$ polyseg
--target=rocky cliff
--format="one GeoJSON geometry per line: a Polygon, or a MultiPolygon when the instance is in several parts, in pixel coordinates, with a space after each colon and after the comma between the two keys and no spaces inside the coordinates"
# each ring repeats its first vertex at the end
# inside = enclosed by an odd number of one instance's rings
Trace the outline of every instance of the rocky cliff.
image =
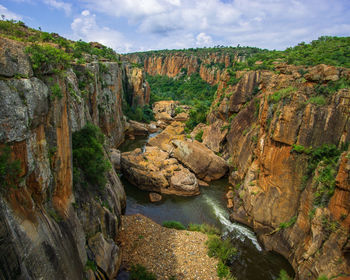
{"type": "Polygon", "coordinates": [[[89,185],[75,184],[73,189],[72,133],[80,130],[89,122],[99,127],[106,136],[104,147],[106,157],[108,149],[122,143],[124,136],[124,117],[122,111],[123,95],[129,95],[134,105],[143,105],[149,101],[149,92],[141,70],[131,68],[124,63],[92,60],[83,64],[74,64],[66,70],[34,76],[30,60],[24,50],[25,44],[0,37],[0,146],[4,152],[7,145],[11,150],[11,160],[20,161],[19,184],[15,187],[5,188],[9,177],[1,181],[0,210],[0,279],[111,279],[116,276],[121,259],[120,247],[116,242],[121,222],[121,215],[125,208],[125,195],[123,187],[115,171],[110,169],[104,191],[99,193],[90,190],[89,185]]]}
{"type": "Polygon", "coordinates": [[[200,125],[203,132],[203,142],[212,149],[222,153],[230,165],[230,181],[233,186],[234,197],[230,202],[232,209],[231,218],[248,225],[253,228],[266,248],[278,252],[288,259],[295,269],[297,279],[314,279],[323,274],[330,278],[350,274],[349,233],[350,227],[349,156],[348,144],[350,140],[349,104],[350,96],[349,83],[350,69],[321,65],[306,68],[281,64],[276,66],[276,72],[268,71],[245,71],[233,73],[226,72],[222,74],[216,98],[207,119],[209,125],[200,125]],[[236,82],[231,82],[233,74],[236,82]]]}
{"type": "Polygon", "coordinates": [[[207,49],[209,50],[204,52],[178,51],[170,51],[166,54],[154,52],[154,54],[150,53],[145,54],[143,53],[139,53],[127,55],[127,58],[132,62],[136,64],[143,65],[145,72],[152,76],[157,75],[165,75],[169,77],[174,77],[180,74],[185,75],[191,75],[198,72],[203,80],[212,85],[218,83],[224,68],[231,66],[234,61],[243,61],[245,58],[244,54],[237,50],[232,50],[228,49],[227,52],[220,51],[214,51],[207,49]]]}

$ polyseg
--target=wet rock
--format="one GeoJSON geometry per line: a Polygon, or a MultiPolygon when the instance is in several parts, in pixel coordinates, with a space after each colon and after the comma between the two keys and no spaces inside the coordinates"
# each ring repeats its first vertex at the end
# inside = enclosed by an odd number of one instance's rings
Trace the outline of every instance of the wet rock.
{"type": "Polygon", "coordinates": [[[149,194],[149,198],[151,202],[157,202],[162,200],[162,196],[161,195],[157,193],[152,192],[150,193],[149,194]]]}
{"type": "Polygon", "coordinates": [[[209,184],[202,180],[198,179],[198,183],[200,187],[209,187],[209,184]]]}

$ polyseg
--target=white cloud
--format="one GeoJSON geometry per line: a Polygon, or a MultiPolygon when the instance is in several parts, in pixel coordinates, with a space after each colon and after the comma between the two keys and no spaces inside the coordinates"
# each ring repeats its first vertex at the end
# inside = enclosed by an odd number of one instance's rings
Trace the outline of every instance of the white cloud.
{"type": "Polygon", "coordinates": [[[71,25],[72,30],[76,39],[82,39],[89,42],[92,41],[96,41],[105,45],[112,48],[118,52],[126,52],[130,51],[131,44],[127,43],[127,39],[119,32],[115,30],[111,29],[107,27],[102,27],[97,24],[96,19],[96,14],[91,14],[89,10],[84,10],[79,16],[74,19],[71,25]]]}
{"type": "Polygon", "coordinates": [[[43,0],[44,3],[52,7],[53,8],[57,9],[62,10],[67,14],[65,15],[69,15],[71,14],[72,6],[70,3],[62,2],[63,1],[51,0],[43,0]]]}
{"type": "Polygon", "coordinates": [[[196,45],[199,46],[211,46],[213,43],[212,38],[204,33],[202,32],[198,34],[196,38],[196,45]]]}
{"type": "Polygon", "coordinates": [[[194,0],[190,1],[182,0],[106,0],[102,1],[88,0],[80,0],[91,10],[116,18],[120,21],[125,20],[125,24],[137,31],[134,40],[146,48],[169,48],[179,46],[191,47],[210,43],[223,45],[234,44],[248,45],[269,48],[281,49],[299,42],[314,39],[323,34],[332,35],[350,35],[349,23],[350,11],[348,1],[336,0],[331,1],[325,0],[310,0],[306,1],[296,0],[237,0],[233,1],[213,0],[194,0]],[[158,45],[162,42],[164,47],[158,45]]]}
{"type": "Polygon", "coordinates": [[[3,16],[1,15],[5,16],[5,20],[6,19],[21,20],[22,18],[23,17],[15,13],[8,10],[7,8],[0,4],[0,15],[3,16]]]}

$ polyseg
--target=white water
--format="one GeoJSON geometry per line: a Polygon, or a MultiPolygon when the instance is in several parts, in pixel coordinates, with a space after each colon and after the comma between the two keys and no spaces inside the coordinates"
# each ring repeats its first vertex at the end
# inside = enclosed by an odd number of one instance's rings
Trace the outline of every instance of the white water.
{"type": "Polygon", "coordinates": [[[232,223],[229,219],[227,211],[222,208],[219,204],[210,197],[207,195],[203,196],[206,202],[213,210],[216,216],[220,222],[228,232],[233,233],[234,233],[236,237],[243,241],[247,238],[252,242],[257,249],[257,250],[262,251],[262,249],[258,242],[256,237],[252,231],[251,231],[247,228],[241,225],[236,223],[232,223]]]}

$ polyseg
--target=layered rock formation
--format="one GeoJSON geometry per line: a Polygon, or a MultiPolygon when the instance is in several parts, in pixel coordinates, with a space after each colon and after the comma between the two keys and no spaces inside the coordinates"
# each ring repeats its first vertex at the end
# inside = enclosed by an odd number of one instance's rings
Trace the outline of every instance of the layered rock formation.
{"type": "MultiPolygon", "coordinates": [[[[125,204],[125,193],[120,181],[113,168],[107,173],[107,182],[104,192],[98,195],[78,182],[73,189],[72,142],[72,133],[81,129],[89,121],[100,127],[106,137],[105,149],[116,146],[122,142],[124,137],[124,124],[122,110],[122,99],[128,84],[144,84],[142,75],[127,75],[128,70],[124,66],[114,62],[95,62],[74,66],[60,75],[44,75],[40,78],[34,77],[30,61],[24,51],[24,44],[16,41],[0,38],[0,146],[9,145],[12,157],[20,162],[20,185],[7,191],[2,188],[0,199],[0,279],[100,279],[115,278],[120,262],[120,249],[116,241],[125,204]]],[[[146,87],[141,95],[145,96],[143,102],[147,102],[146,87]]],[[[136,95],[140,94],[139,86],[136,95]]]]}
{"type": "Polygon", "coordinates": [[[156,53],[148,55],[136,54],[127,55],[127,58],[134,63],[139,64],[144,66],[145,72],[152,76],[157,75],[165,75],[169,77],[174,77],[182,74],[191,75],[198,72],[203,80],[212,85],[218,83],[223,72],[223,68],[231,66],[234,61],[240,61],[244,60],[244,56],[240,55],[239,51],[223,52],[192,53],[180,52],[172,52],[165,55],[156,53]]]}
{"type": "Polygon", "coordinates": [[[288,259],[295,269],[297,279],[314,279],[323,274],[330,278],[343,274],[350,275],[349,240],[349,225],[348,151],[344,148],[350,140],[349,103],[350,93],[349,89],[337,89],[336,82],[349,81],[349,70],[322,65],[306,68],[284,65],[277,65],[278,74],[268,71],[236,72],[236,78],[241,80],[235,85],[229,82],[230,78],[229,73],[222,75],[216,99],[207,118],[209,125],[199,127],[204,131],[218,131],[218,123],[222,124],[221,132],[214,137],[209,133],[203,133],[203,141],[207,146],[221,151],[230,164],[230,180],[234,187],[234,197],[230,192],[230,206],[234,208],[230,217],[253,228],[266,248],[280,253],[288,259]],[[343,149],[343,153],[339,160],[330,151],[338,154],[343,149]],[[322,153],[326,155],[322,161],[322,153]]]}

